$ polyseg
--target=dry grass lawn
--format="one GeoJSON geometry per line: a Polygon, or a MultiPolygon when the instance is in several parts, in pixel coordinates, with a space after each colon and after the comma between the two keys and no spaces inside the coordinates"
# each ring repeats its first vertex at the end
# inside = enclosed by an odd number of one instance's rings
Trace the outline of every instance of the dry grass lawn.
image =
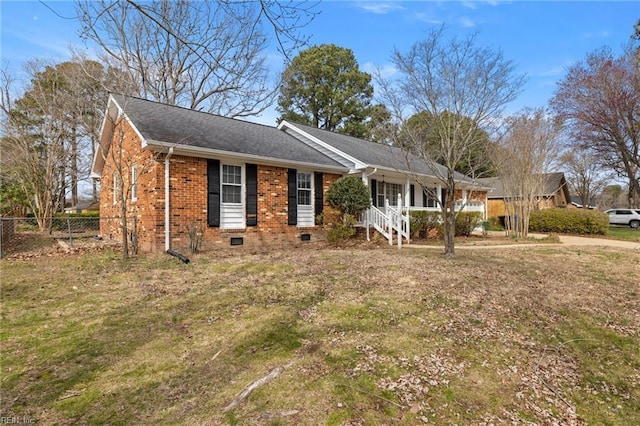
{"type": "Polygon", "coordinates": [[[0,415],[52,424],[293,424],[297,425],[446,424],[640,424],[640,252],[606,248],[535,247],[458,251],[456,259],[445,259],[438,250],[377,247],[334,249],[311,244],[297,249],[260,253],[232,250],[194,256],[188,266],[164,254],[144,256],[124,265],[113,251],[2,261],[0,415]],[[248,385],[278,368],[278,376],[258,387],[233,409],[224,410],[248,385]]]}

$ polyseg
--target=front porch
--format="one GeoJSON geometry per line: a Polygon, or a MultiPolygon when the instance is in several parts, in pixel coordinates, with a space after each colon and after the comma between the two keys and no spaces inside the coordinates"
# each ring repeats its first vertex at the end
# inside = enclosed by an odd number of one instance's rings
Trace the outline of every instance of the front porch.
{"type": "MultiPolygon", "coordinates": [[[[399,193],[394,205],[390,204],[389,199],[385,199],[383,208],[373,205],[361,216],[358,226],[366,228],[366,234],[368,242],[371,237],[370,231],[372,227],[387,239],[390,245],[394,245],[394,235],[398,248],[402,247],[403,241],[407,244],[411,242],[411,216],[412,212],[427,211],[441,213],[440,207],[426,207],[404,206],[401,194],[399,193]]],[[[479,201],[470,201],[468,202],[456,202],[455,207],[456,211],[461,212],[481,212],[485,220],[485,204],[479,201]]]]}

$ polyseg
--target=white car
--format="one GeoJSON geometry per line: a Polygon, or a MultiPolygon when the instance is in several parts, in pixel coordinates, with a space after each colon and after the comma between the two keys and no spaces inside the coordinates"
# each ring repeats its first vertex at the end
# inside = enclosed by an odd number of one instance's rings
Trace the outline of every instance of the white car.
{"type": "Polygon", "coordinates": [[[635,229],[640,229],[640,210],[632,209],[622,209],[619,208],[615,209],[611,209],[604,212],[608,214],[610,224],[615,225],[625,225],[635,229]]]}

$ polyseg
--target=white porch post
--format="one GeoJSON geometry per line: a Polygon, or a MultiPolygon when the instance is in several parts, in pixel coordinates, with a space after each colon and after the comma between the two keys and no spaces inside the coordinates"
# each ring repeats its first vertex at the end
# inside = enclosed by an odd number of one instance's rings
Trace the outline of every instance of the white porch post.
{"type": "Polygon", "coordinates": [[[365,215],[365,219],[366,235],[367,241],[370,241],[370,209],[367,209],[364,214],[365,215]]]}
{"type": "MultiPolygon", "coordinates": [[[[371,210],[369,207],[365,212],[364,214],[366,231],[366,235],[367,241],[370,241],[370,228],[371,210]]],[[[364,170],[361,174],[361,178],[364,184],[368,189],[369,186],[369,176],[364,170]]],[[[373,200],[371,199],[370,198],[371,204],[373,204],[373,200]]]]}
{"type": "Polygon", "coordinates": [[[407,208],[407,212],[410,206],[411,208],[410,198],[411,200],[411,195],[410,190],[411,186],[410,179],[408,178],[406,179],[405,188],[405,205],[407,208]]]}
{"type": "MultiPolygon", "coordinates": [[[[411,205],[411,182],[409,178],[408,177],[406,181],[405,200],[406,209],[407,231],[407,243],[409,243],[410,228],[410,211],[411,207],[415,207],[411,205]]],[[[402,211],[399,212],[402,214],[402,211]]]]}
{"type": "Polygon", "coordinates": [[[398,193],[397,205],[398,211],[397,219],[398,239],[398,248],[400,249],[402,245],[402,223],[403,219],[402,212],[402,197],[400,193],[398,193]]]}
{"type": "Polygon", "coordinates": [[[393,228],[391,222],[389,211],[389,203],[388,199],[385,198],[385,225],[387,230],[389,234],[388,241],[389,241],[389,245],[393,245],[393,232],[392,234],[393,228]]]}

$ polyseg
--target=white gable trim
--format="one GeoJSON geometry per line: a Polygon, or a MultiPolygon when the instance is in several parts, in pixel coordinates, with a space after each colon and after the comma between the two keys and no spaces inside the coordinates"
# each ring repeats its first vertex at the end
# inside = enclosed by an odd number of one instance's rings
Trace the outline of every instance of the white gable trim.
{"type": "Polygon", "coordinates": [[[121,117],[124,119],[135,133],[141,142],[141,149],[145,148],[149,145],[132,121],[121,106],[117,101],[110,93],[107,105],[105,116],[102,121],[100,131],[100,140],[94,156],[91,171],[91,178],[100,179],[105,161],[105,157],[111,147],[112,140],[114,136],[115,125],[121,117]]]}
{"type": "Polygon", "coordinates": [[[361,170],[367,168],[368,165],[357,159],[343,152],[329,144],[307,133],[285,120],[283,120],[278,126],[278,128],[295,137],[302,142],[341,164],[353,170],[361,170]]]}

